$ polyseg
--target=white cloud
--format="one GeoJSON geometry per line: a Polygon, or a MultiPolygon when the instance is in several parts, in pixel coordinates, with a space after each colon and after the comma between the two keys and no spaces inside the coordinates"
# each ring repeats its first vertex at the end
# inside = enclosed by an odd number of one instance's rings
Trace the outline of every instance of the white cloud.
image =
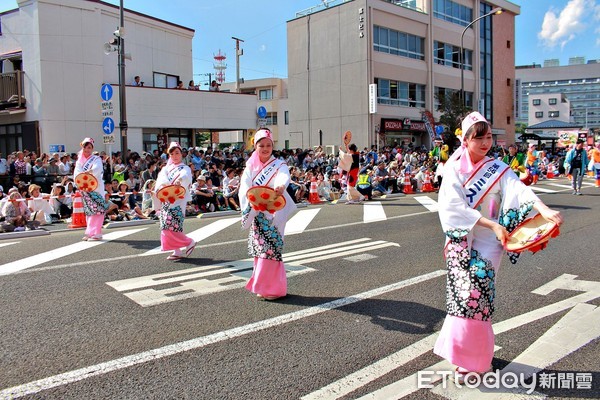
{"type": "Polygon", "coordinates": [[[589,27],[585,20],[598,17],[600,7],[596,5],[595,0],[570,0],[562,10],[557,10],[553,8],[546,12],[542,25],[541,31],[538,33],[538,37],[545,46],[552,48],[558,45],[562,48],[570,41],[576,38],[577,35],[585,31],[589,27]]]}
{"type": "Polygon", "coordinates": [[[263,44],[259,47],[259,51],[261,52],[265,52],[267,48],[268,47],[264,44],[263,44]]]}

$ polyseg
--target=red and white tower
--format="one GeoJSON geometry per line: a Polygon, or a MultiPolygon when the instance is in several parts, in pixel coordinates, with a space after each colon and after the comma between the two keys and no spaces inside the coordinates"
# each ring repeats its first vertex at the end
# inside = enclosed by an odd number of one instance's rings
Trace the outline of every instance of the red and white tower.
{"type": "Polygon", "coordinates": [[[215,80],[219,83],[223,83],[225,80],[225,69],[227,68],[227,64],[224,62],[226,58],[226,55],[222,53],[220,49],[219,49],[218,53],[214,56],[215,62],[213,66],[215,70],[215,80]]]}

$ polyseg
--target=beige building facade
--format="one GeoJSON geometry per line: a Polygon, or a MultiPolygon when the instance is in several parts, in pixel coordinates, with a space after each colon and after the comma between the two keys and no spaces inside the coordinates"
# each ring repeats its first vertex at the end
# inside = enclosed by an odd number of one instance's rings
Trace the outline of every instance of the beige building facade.
{"type": "Polygon", "coordinates": [[[435,135],[435,125],[439,118],[436,95],[460,91],[463,83],[467,105],[483,113],[492,123],[496,141],[502,143],[514,141],[513,97],[514,71],[514,18],[520,11],[519,7],[507,1],[441,0],[390,1],[380,0],[327,1],[328,7],[314,7],[288,22],[288,74],[290,121],[289,134],[302,148],[341,143],[342,134],[349,129],[353,134],[353,141],[360,147],[400,143],[430,146],[435,135]],[[484,18],[469,28],[465,27],[472,21],[496,7],[503,7],[504,13],[484,18]],[[460,58],[461,36],[465,55],[462,80],[460,58]],[[377,84],[377,90],[369,96],[371,84],[377,84]],[[433,118],[424,123],[429,112],[433,118]]]}

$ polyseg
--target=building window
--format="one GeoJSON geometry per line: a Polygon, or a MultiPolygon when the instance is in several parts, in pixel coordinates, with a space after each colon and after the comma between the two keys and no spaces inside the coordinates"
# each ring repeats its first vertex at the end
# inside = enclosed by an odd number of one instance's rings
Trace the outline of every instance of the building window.
{"type": "Polygon", "coordinates": [[[415,59],[424,60],[425,56],[424,51],[425,46],[424,43],[425,39],[421,37],[374,25],[373,30],[373,38],[374,50],[377,51],[415,59]]]}
{"type": "Polygon", "coordinates": [[[543,112],[539,111],[541,112],[535,112],[535,117],[538,118],[543,118],[543,112]]]}
{"type": "MultiPolygon", "coordinates": [[[[440,65],[450,66],[454,68],[461,69],[460,58],[460,47],[447,44],[442,42],[434,41],[434,61],[440,65]]],[[[464,64],[465,64],[464,69],[467,70],[472,70],[472,57],[473,51],[464,48],[464,57],[465,55],[464,64]]]]}
{"type": "Polygon", "coordinates": [[[259,100],[272,100],[273,98],[272,89],[263,89],[259,90],[259,100]]]}
{"type": "Polygon", "coordinates": [[[549,105],[556,105],[557,103],[557,98],[550,98],[549,101],[549,105]]]}
{"type": "Polygon", "coordinates": [[[510,125],[511,123],[511,118],[512,117],[508,116],[507,115],[506,120],[507,125],[510,125]]]}
{"type": "Polygon", "coordinates": [[[559,111],[549,111],[548,114],[549,118],[558,118],[559,116],[559,111]]]}
{"type": "Polygon", "coordinates": [[[266,125],[277,125],[277,113],[268,113],[266,119],[267,120],[266,125]]]}
{"type": "Polygon", "coordinates": [[[541,100],[539,99],[533,99],[532,101],[532,105],[534,106],[538,106],[541,105],[541,100]]]}
{"type": "Polygon", "coordinates": [[[510,87],[511,85],[511,79],[509,78],[507,78],[507,86],[510,87]]]}
{"type": "Polygon", "coordinates": [[[397,106],[416,107],[425,108],[425,85],[376,78],[375,82],[378,86],[378,104],[397,106]]]}
{"type": "Polygon", "coordinates": [[[509,40],[507,40],[507,48],[510,49],[511,47],[511,41],[509,40]]]}
{"type": "Polygon", "coordinates": [[[473,9],[449,0],[434,0],[434,16],[437,18],[466,27],[473,19],[473,9]]]}
{"type": "Polygon", "coordinates": [[[284,123],[285,125],[289,125],[289,111],[284,111],[284,123]]]}
{"type": "Polygon", "coordinates": [[[179,80],[179,76],[155,72],[153,74],[153,86],[161,88],[173,88],[177,87],[177,83],[179,80]]]}

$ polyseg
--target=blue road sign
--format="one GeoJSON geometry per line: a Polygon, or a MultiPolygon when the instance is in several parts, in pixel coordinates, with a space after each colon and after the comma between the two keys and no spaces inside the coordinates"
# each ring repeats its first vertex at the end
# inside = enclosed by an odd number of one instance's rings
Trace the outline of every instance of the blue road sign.
{"type": "Polygon", "coordinates": [[[113,93],[113,89],[111,85],[109,84],[103,84],[101,88],[100,94],[102,99],[102,100],[107,101],[111,100],[113,93]]]}
{"type": "Polygon", "coordinates": [[[260,106],[257,111],[259,118],[265,118],[267,115],[267,111],[265,107],[264,106],[260,106]]]}
{"type": "Polygon", "coordinates": [[[113,119],[109,117],[108,117],[104,119],[102,123],[102,129],[104,134],[106,135],[110,134],[114,131],[115,125],[113,119]]]}

